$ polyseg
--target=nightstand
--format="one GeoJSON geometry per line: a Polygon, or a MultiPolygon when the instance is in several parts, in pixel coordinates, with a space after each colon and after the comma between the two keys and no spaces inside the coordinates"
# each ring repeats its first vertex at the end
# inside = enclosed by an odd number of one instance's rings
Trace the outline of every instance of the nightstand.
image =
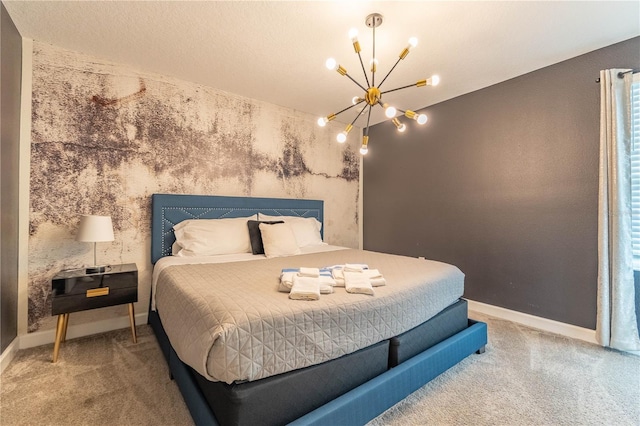
{"type": "Polygon", "coordinates": [[[53,363],[57,361],[60,344],[66,340],[66,334],[70,313],[99,308],[124,304],[128,304],[129,316],[133,342],[137,343],[135,327],[134,304],[138,298],[138,273],[136,264],[109,265],[104,273],[86,274],[86,268],[63,271],[52,278],[52,315],[58,315],[53,357],[53,363]]]}

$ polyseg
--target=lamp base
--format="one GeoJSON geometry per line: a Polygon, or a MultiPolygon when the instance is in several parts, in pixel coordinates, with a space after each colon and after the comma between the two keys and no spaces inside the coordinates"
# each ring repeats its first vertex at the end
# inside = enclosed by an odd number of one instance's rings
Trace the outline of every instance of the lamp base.
{"type": "Polygon", "coordinates": [[[87,267],[85,273],[87,274],[104,273],[108,267],[109,266],[90,266],[92,267],[87,267]]]}

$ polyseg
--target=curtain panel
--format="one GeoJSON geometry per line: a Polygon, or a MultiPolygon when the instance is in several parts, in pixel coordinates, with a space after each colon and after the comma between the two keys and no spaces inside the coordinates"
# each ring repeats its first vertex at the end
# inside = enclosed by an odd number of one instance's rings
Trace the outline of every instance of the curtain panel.
{"type": "Polygon", "coordinates": [[[631,91],[632,73],[625,73],[622,79],[617,75],[628,70],[616,69],[600,71],[601,97],[599,185],[598,232],[598,296],[596,338],[601,345],[624,351],[640,354],[640,340],[636,318],[631,229],[631,166],[630,162],[631,142],[631,91]]]}

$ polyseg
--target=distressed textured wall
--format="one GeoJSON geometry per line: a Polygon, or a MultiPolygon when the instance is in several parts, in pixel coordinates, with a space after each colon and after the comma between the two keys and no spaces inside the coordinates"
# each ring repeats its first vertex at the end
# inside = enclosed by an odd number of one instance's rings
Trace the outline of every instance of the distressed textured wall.
{"type": "MultiPolygon", "coordinates": [[[[353,132],[346,145],[337,145],[332,136],[337,132],[317,127],[313,116],[184,81],[143,73],[78,53],[35,42],[33,56],[33,76],[29,264],[29,332],[55,327],[51,314],[50,279],[59,270],[93,263],[91,244],[73,241],[80,214],[112,215],[116,240],[112,243],[98,243],[98,263],[136,263],[140,272],[140,288],[137,312],[145,312],[148,305],[151,270],[150,259],[150,194],[157,192],[318,199],[325,200],[325,239],[328,243],[354,247],[358,246],[359,158],[357,151],[358,132],[353,132]]],[[[127,314],[126,308],[121,306],[73,314],[71,325],[127,314]]]]}

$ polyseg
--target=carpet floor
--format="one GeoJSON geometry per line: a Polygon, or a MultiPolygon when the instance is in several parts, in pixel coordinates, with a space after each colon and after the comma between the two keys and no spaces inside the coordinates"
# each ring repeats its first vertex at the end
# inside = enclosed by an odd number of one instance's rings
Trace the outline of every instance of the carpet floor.
{"type": "MultiPolygon", "coordinates": [[[[598,346],[525,327],[514,323],[473,313],[470,317],[487,322],[489,327],[489,343],[483,355],[472,355],[370,422],[370,426],[397,425],[640,425],[640,357],[605,349],[598,346]]],[[[138,326],[138,344],[133,344],[127,329],[71,340],[63,344],[58,362],[51,364],[52,345],[21,350],[0,377],[0,425],[189,425],[193,423],[175,383],[170,380],[166,364],[150,327],[138,326]]]]}

